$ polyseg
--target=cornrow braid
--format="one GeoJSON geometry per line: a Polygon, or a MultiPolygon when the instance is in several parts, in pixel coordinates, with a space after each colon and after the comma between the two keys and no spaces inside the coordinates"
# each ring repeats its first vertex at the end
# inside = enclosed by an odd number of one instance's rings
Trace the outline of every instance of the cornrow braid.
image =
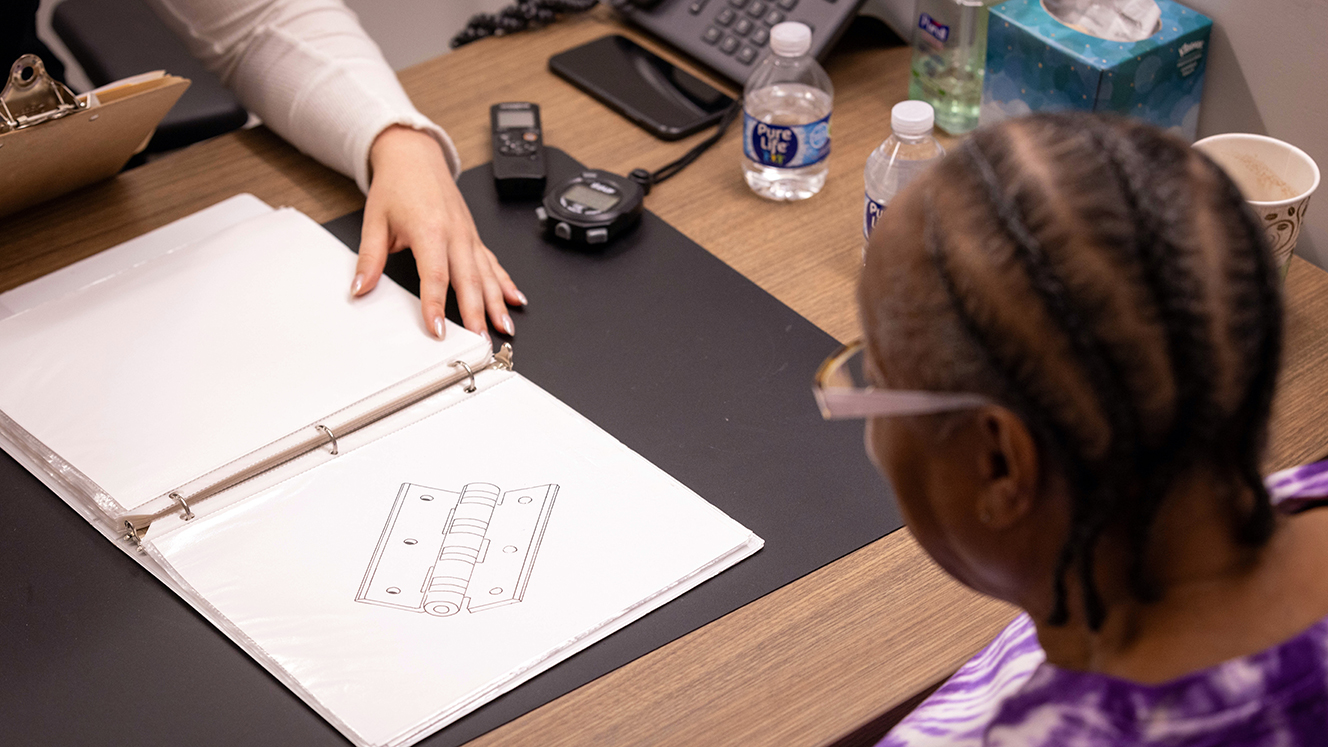
{"type": "Polygon", "coordinates": [[[1266,438],[1266,424],[1274,393],[1283,341],[1283,321],[1281,288],[1262,226],[1232,180],[1208,158],[1199,152],[1198,156],[1221,185],[1219,199],[1221,214],[1234,223],[1233,230],[1247,242],[1264,250],[1248,256],[1244,274],[1237,276],[1253,297],[1253,312],[1246,315],[1246,322],[1236,330],[1237,339],[1247,341],[1245,349],[1237,352],[1246,359],[1268,362],[1254,370],[1245,395],[1230,419],[1225,441],[1229,446],[1224,456],[1237,466],[1237,471],[1255,498],[1252,510],[1242,529],[1242,540],[1257,547],[1268,540],[1274,528],[1274,510],[1259,469],[1259,460],[1266,438]]]}
{"type": "MultiPolygon", "coordinates": [[[[1054,568],[1051,624],[1064,624],[1069,618],[1067,574],[1075,574],[1088,626],[1099,629],[1107,614],[1096,582],[1095,553],[1106,530],[1123,532],[1129,551],[1128,590],[1145,602],[1158,597],[1146,564],[1151,527],[1180,473],[1200,465],[1239,479],[1234,500],[1254,496],[1236,529],[1252,544],[1265,542],[1273,529],[1273,512],[1258,471],[1283,338],[1279,283],[1259,225],[1229,178],[1197,152],[1146,125],[1081,113],[1039,114],[980,131],[940,165],[924,199],[924,245],[941,293],[937,312],[909,322],[933,339],[953,339],[951,366],[929,365],[921,348],[916,373],[940,388],[985,392],[1017,412],[1070,489],[1070,527],[1054,568]],[[1018,289],[1024,283],[1037,303],[1030,315],[1008,308],[1018,289]],[[953,228],[941,222],[942,210],[958,206],[963,217],[953,228]],[[1215,302],[1224,304],[1218,317],[1209,312],[1215,302]],[[963,263],[953,247],[967,246],[963,263]]],[[[886,351],[893,338],[884,334],[873,341],[886,351]]],[[[889,327],[893,311],[873,315],[889,327]]]]}
{"type": "MultiPolygon", "coordinates": [[[[1053,408],[1044,401],[1037,401],[1038,389],[1018,363],[1001,355],[1001,348],[988,338],[988,334],[978,319],[979,313],[960,289],[951,268],[936,226],[936,211],[931,210],[929,199],[926,214],[925,242],[929,256],[951,305],[965,331],[977,344],[989,367],[1001,380],[1002,395],[1024,416],[1043,444],[1049,445],[1070,443],[1075,435],[1045,414],[1053,408]]],[[[1076,558],[1075,545],[1067,542],[1060,552],[1054,576],[1054,604],[1050,619],[1051,624],[1063,624],[1068,618],[1067,596],[1064,575],[1076,558]]],[[[1067,468],[1075,472],[1071,479],[1072,484],[1080,485],[1087,482],[1087,475],[1078,462],[1072,460],[1067,468]]]]}
{"type": "MultiPolygon", "coordinates": [[[[1129,579],[1136,595],[1147,601],[1157,596],[1146,570],[1146,548],[1154,516],[1182,464],[1182,427],[1208,431],[1216,426],[1216,409],[1209,404],[1214,388],[1212,373],[1213,347],[1205,332],[1210,322],[1198,300],[1199,291],[1195,277],[1184,266],[1189,247],[1175,237],[1176,225],[1155,209],[1159,202],[1150,192],[1150,175],[1160,165],[1175,169],[1181,155],[1170,149],[1144,154],[1120,128],[1109,126],[1105,120],[1090,120],[1089,135],[1105,158],[1121,190],[1135,229],[1125,249],[1128,256],[1139,264],[1151,301],[1158,307],[1165,331],[1173,380],[1177,391],[1172,423],[1159,448],[1153,451],[1145,472],[1150,478],[1141,488],[1139,500],[1134,503],[1128,531],[1132,554],[1129,579]]],[[[1182,190],[1170,190],[1179,193],[1166,196],[1173,209],[1188,210],[1193,206],[1182,190]]]]}
{"type": "MultiPolygon", "coordinates": [[[[1137,413],[1131,408],[1110,405],[1129,401],[1128,391],[1117,366],[1098,339],[1089,331],[1087,323],[1069,296],[1064,282],[1055,272],[1038,239],[1025,223],[1015,202],[1006,192],[991,163],[982,151],[982,138],[974,137],[965,142],[964,151],[975,167],[986,189],[986,198],[992,205],[1004,231],[1014,243],[1015,255],[1023,265],[1029,281],[1074,351],[1108,419],[1111,433],[1107,453],[1102,460],[1106,475],[1123,475],[1136,455],[1127,452],[1129,446],[1138,442],[1139,430],[1137,413]]],[[[1085,479],[1075,486],[1074,522],[1076,529],[1075,551],[1062,558],[1064,564],[1074,563],[1080,577],[1088,622],[1095,629],[1101,624],[1104,611],[1093,570],[1093,556],[1096,545],[1124,486],[1115,483],[1085,479]]],[[[1086,474],[1085,465],[1079,465],[1078,473],[1086,474]]],[[[1068,569],[1057,568],[1058,576],[1068,569]]]]}

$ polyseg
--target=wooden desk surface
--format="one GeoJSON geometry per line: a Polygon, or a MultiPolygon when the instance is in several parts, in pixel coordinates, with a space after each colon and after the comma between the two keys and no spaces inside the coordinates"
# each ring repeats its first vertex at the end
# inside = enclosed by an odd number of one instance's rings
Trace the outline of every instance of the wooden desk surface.
{"type": "MultiPolygon", "coordinates": [[[[475,741],[474,745],[539,744],[812,745],[859,741],[878,731],[903,705],[953,671],[1012,617],[1014,608],[978,596],[944,576],[902,529],[475,741]]],[[[889,107],[906,96],[908,48],[857,37],[842,42],[826,65],[837,88],[830,179],[821,195],[799,204],[768,203],[749,192],[739,170],[739,127],[681,175],[657,188],[648,199],[649,208],[836,338],[847,339],[857,332],[852,297],[861,246],[862,168],[868,154],[888,133],[889,107]]],[[[293,205],[321,223],[361,207],[364,201],[352,183],[299,154],[263,128],[209,141],[16,216],[0,219],[0,290],[8,289],[245,190],[274,205],[293,205]]],[[[704,134],[676,144],[659,142],[546,71],[545,60],[554,53],[615,30],[677,59],[658,43],[618,26],[604,10],[534,32],[480,42],[401,73],[402,81],[421,110],[449,130],[468,166],[485,162],[489,153],[488,106],[501,100],[530,100],[541,104],[546,141],[591,165],[625,173],[636,167],[657,168],[684,152],[704,134]]],[[[1296,258],[1288,276],[1288,352],[1266,467],[1274,469],[1321,457],[1328,449],[1328,366],[1328,274],[1296,258]]]]}

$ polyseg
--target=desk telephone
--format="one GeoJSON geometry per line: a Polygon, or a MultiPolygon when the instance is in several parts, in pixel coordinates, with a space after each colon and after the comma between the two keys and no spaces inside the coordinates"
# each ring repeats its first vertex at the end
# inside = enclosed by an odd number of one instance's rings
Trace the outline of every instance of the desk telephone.
{"type": "Polygon", "coordinates": [[[821,60],[846,29],[865,0],[610,0],[613,7],[628,20],[690,55],[741,86],[753,70],[769,53],[769,29],[782,21],[800,21],[812,29],[812,54],[821,60]]]}
{"type": "MultiPolygon", "coordinates": [[[[784,21],[798,21],[812,29],[812,54],[822,61],[859,12],[881,19],[905,40],[910,33],[914,0],[605,0],[626,20],[646,30],[703,63],[741,87],[758,64],[769,54],[769,33],[771,26],[784,21]]],[[[555,21],[560,14],[584,12],[598,4],[598,0],[520,0],[496,14],[478,14],[450,41],[453,49],[491,35],[508,34],[555,21]]]]}

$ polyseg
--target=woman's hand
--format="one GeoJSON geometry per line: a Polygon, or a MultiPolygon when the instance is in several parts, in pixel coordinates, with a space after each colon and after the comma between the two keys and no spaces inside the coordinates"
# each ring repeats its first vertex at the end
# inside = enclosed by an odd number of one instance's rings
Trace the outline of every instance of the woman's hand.
{"type": "Polygon", "coordinates": [[[455,289],[463,326],[487,337],[486,313],[496,329],[513,336],[514,327],[507,305],[525,306],[527,300],[479,237],[472,217],[454,182],[440,145],[429,134],[394,124],[379,134],[370,150],[372,179],[366,203],[359,257],[350,295],[359,296],[375,288],[389,253],[411,247],[418,267],[423,318],[427,329],[441,340],[445,335],[444,313],[449,284],[455,289]]]}

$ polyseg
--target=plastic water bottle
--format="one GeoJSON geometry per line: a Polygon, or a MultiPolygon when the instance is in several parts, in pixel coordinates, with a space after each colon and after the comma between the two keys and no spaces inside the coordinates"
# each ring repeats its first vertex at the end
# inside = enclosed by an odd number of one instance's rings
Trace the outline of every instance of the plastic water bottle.
{"type": "Polygon", "coordinates": [[[769,39],[772,52],[749,77],[744,93],[744,175],[749,186],[760,196],[774,200],[799,200],[809,198],[821,190],[826,179],[830,149],[830,123],[833,89],[826,72],[810,54],[811,31],[805,24],[785,21],[772,28],[769,39]]]}
{"type": "Polygon", "coordinates": [[[863,232],[865,240],[869,237],[877,221],[895,195],[927,168],[945,156],[945,150],[932,134],[934,113],[932,106],[922,101],[903,101],[893,106],[891,118],[892,134],[868,156],[864,172],[865,191],[863,232]]]}
{"type": "Polygon", "coordinates": [[[985,0],[918,0],[912,42],[913,50],[910,81],[909,98],[928,102],[934,107],[936,124],[949,133],[959,135],[977,128],[985,70],[987,29],[989,15],[985,0]]]}

